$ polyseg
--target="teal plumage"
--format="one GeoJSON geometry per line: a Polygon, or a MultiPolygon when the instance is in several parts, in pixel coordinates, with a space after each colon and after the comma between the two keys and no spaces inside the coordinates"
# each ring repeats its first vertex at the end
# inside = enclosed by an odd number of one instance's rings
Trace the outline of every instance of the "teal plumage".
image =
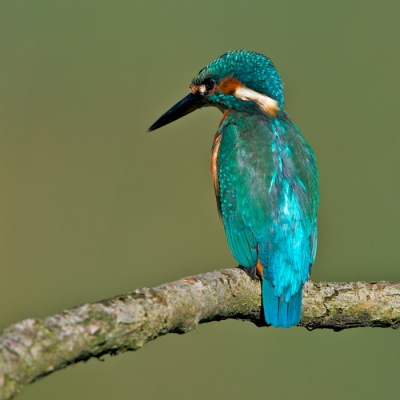
{"type": "Polygon", "coordinates": [[[302,286],[308,279],[311,266],[315,258],[317,242],[318,175],[314,154],[298,129],[282,109],[284,101],[280,76],[269,59],[261,54],[245,51],[234,51],[225,54],[202,69],[192,82],[191,89],[192,93],[161,117],[149,130],[155,129],[200,107],[207,105],[217,106],[225,112],[214,141],[213,154],[213,164],[216,195],[228,242],[235,259],[245,268],[263,267],[262,289],[263,305],[266,322],[276,327],[289,327],[300,322],[301,312],[302,286]]]}
{"type": "Polygon", "coordinates": [[[301,305],[301,289],[309,274],[310,267],[314,261],[316,248],[316,215],[318,199],[317,173],[314,155],[304,139],[285,113],[276,118],[260,115],[250,116],[232,111],[221,126],[219,132],[222,136],[218,157],[218,169],[222,217],[229,244],[235,258],[243,267],[254,267],[259,259],[264,268],[263,291],[265,317],[269,324],[285,327],[298,324],[300,319],[301,305]],[[289,312],[290,306],[295,307],[293,311],[289,312]]]}

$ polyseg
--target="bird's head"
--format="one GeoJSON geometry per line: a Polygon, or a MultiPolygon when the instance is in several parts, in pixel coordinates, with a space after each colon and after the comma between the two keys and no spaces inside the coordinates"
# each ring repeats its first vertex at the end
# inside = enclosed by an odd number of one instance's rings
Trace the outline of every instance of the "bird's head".
{"type": "Polygon", "coordinates": [[[284,101],[280,76],[271,61],[263,55],[255,52],[239,50],[227,52],[201,70],[193,80],[190,86],[190,93],[158,119],[147,131],[152,131],[178,119],[204,106],[216,106],[222,110],[229,109],[251,112],[263,112],[275,117],[283,105],[284,101]]]}

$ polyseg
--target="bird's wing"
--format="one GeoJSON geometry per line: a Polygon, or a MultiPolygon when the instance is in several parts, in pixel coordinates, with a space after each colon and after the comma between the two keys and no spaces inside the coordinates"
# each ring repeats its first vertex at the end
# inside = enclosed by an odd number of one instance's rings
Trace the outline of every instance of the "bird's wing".
{"type": "MultiPolygon", "coordinates": [[[[218,154],[218,170],[219,200],[220,210],[229,246],[236,260],[244,267],[255,267],[258,258],[257,249],[257,241],[249,225],[244,222],[243,215],[243,204],[238,204],[238,193],[242,184],[243,177],[240,166],[242,163],[235,154],[235,143],[238,133],[237,125],[229,123],[224,125],[221,133],[222,137],[218,154]]],[[[251,211],[251,207],[246,209],[251,211]]]]}
{"type": "Polygon", "coordinates": [[[311,271],[311,267],[315,260],[317,248],[317,241],[318,243],[317,236],[317,231],[318,233],[317,224],[317,220],[315,217],[314,225],[311,232],[310,239],[311,252],[310,267],[310,273],[311,271]]]}
{"type": "Polygon", "coordinates": [[[314,155],[297,128],[293,124],[285,114],[280,121],[267,120],[257,116],[251,117],[231,123],[224,128],[218,156],[221,211],[228,241],[235,258],[244,266],[255,266],[258,254],[263,265],[269,267],[267,272],[273,285],[280,286],[282,291],[290,285],[292,296],[308,278],[309,268],[314,260],[316,245],[316,213],[318,201],[318,183],[314,155]]]}

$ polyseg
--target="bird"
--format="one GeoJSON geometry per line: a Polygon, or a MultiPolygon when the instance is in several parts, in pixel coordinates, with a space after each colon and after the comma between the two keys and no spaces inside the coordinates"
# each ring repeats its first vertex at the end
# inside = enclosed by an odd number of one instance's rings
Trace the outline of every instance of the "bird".
{"type": "Polygon", "coordinates": [[[226,52],[199,71],[190,84],[190,93],[160,117],[147,131],[152,131],[172,122],[202,107],[213,106],[222,111],[223,115],[213,140],[211,158],[211,170],[218,210],[223,223],[228,243],[232,253],[241,268],[254,280],[258,274],[262,284],[262,307],[266,323],[275,327],[288,328],[299,324],[301,317],[303,285],[309,278],[316,255],[317,245],[317,213],[319,198],[319,185],[317,165],[313,151],[287,113],[283,110],[284,100],[282,79],[271,60],[262,54],[252,51],[236,50],[226,52]]]}

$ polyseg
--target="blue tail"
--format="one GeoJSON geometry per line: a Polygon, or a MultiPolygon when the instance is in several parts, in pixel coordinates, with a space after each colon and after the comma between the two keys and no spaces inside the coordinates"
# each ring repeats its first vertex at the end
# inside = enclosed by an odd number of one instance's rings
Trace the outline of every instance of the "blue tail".
{"type": "Polygon", "coordinates": [[[268,324],[277,327],[281,327],[288,328],[299,324],[301,316],[302,294],[302,288],[293,296],[290,298],[289,302],[285,302],[285,292],[282,296],[278,297],[274,295],[274,288],[270,281],[264,278],[262,285],[262,295],[265,319],[268,324]]]}

